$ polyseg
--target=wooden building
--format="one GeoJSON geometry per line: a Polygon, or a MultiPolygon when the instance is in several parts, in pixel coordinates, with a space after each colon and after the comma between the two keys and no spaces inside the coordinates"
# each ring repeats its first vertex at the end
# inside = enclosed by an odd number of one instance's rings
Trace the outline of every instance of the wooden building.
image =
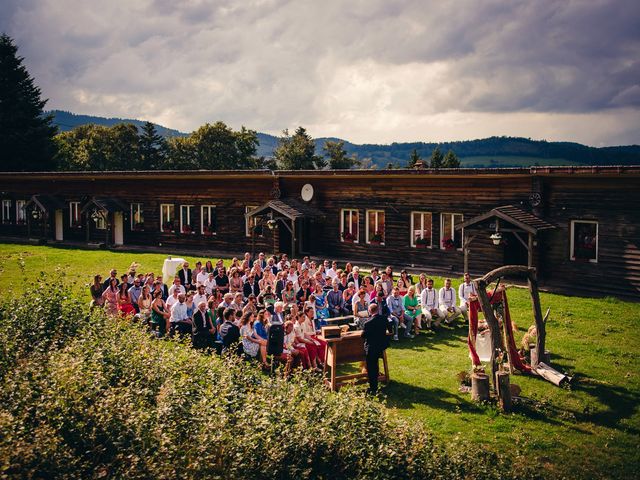
{"type": "Polygon", "coordinates": [[[305,254],[330,258],[351,259],[366,265],[404,265],[428,272],[460,274],[465,268],[475,275],[505,264],[529,264],[537,268],[544,287],[555,291],[601,294],[640,298],[640,166],[624,167],[543,167],[492,169],[332,171],[228,171],[0,173],[1,237],[41,238],[51,242],[100,243],[110,246],[145,245],[165,248],[281,252],[297,256],[305,254]]]}

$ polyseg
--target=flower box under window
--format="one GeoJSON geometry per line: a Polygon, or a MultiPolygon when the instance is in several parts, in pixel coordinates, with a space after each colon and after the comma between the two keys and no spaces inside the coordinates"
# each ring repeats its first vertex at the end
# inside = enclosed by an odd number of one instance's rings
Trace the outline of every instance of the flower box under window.
{"type": "Polygon", "coordinates": [[[357,239],[356,235],[353,234],[348,232],[343,232],[342,236],[344,241],[345,242],[350,243],[354,243],[357,239]]]}

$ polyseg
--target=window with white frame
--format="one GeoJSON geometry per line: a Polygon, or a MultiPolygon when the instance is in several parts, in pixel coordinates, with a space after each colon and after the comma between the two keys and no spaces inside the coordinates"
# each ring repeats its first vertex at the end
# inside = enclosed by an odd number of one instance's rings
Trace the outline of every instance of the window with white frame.
{"type": "Polygon", "coordinates": [[[105,210],[101,210],[96,213],[98,213],[95,217],[95,225],[97,230],[106,230],[107,226],[107,221],[108,212],[105,210]]]}
{"type": "Polygon", "coordinates": [[[582,261],[596,263],[598,262],[598,222],[587,220],[571,220],[571,227],[570,250],[570,259],[573,261],[582,261]]]}
{"type": "Polygon", "coordinates": [[[131,231],[144,231],[144,212],[142,203],[131,203],[131,213],[130,217],[131,225],[131,231]]]}
{"type": "Polygon", "coordinates": [[[441,218],[440,227],[440,249],[451,250],[456,249],[461,251],[463,243],[463,230],[455,230],[455,225],[463,221],[463,214],[455,213],[442,213],[440,217],[441,218]]]}
{"type": "Polygon", "coordinates": [[[247,217],[246,214],[258,207],[257,205],[245,205],[245,234],[247,237],[251,237],[252,229],[256,227],[258,220],[256,217],[247,217]]]}
{"type": "Polygon", "coordinates": [[[215,235],[217,228],[217,220],[216,205],[201,205],[201,233],[207,235],[215,235]]]}
{"type": "Polygon", "coordinates": [[[410,233],[411,231],[410,243],[411,247],[420,248],[432,248],[432,212],[427,212],[413,211],[411,214],[411,218],[410,233]]]}
{"type": "Polygon", "coordinates": [[[16,223],[20,225],[22,225],[26,224],[26,201],[24,200],[17,200],[16,203],[16,223]]]}
{"type": "Polygon", "coordinates": [[[81,217],[80,202],[70,202],[69,204],[70,216],[69,214],[70,223],[70,227],[76,228],[81,227],[81,217]]]}
{"type": "Polygon", "coordinates": [[[2,222],[5,223],[10,223],[11,221],[11,200],[5,199],[7,200],[2,200],[2,222]]]}
{"type": "Polygon", "coordinates": [[[341,241],[357,243],[359,242],[359,214],[358,210],[348,209],[341,209],[341,218],[340,231],[341,241]]]}
{"type": "Polygon", "coordinates": [[[192,223],[195,219],[194,215],[195,207],[192,205],[180,205],[180,231],[183,233],[195,233],[194,223],[192,223]]]}
{"type": "Polygon", "coordinates": [[[160,230],[166,232],[171,232],[175,231],[175,206],[172,204],[160,204],[160,230]]]}
{"type": "Polygon", "coordinates": [[[385,212],[381,210],[366,210],[366,242],[369,244],[379,244],[384,245],[385,241],[385,212]]]}

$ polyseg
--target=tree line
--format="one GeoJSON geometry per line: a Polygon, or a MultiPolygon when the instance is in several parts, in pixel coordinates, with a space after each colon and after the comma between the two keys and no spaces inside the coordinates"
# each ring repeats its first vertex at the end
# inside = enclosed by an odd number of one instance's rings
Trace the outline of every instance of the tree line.
{"type": "MultiPolygon", "coordinates": [[[[140,128],[130,123],[122,123],[109,127],[92,124],[81,125],[72,130],[60,133],[52,123],[52,116],[43,113],[47,100],[41,99],[41,92],[22,63],[24,58],[17,56],[17,46],[7,34],[0,35],[0,147],[4,159],[0,171],[49,171],[58,170],[81,171],[144,170],[224,170],[274,169],[297,170],[374,168],[370,159],[359,159],[356,154],[347,154],[343,141],[327,141],[324,145],[322,155],[317,154],[314,140],[301,125],[292,134],[284,130],[272,157],[257,157],[258,138],[256,131],[244,127],[234,130],[221,121],[203,125],[187,136],[165,138],[158,133],[154,124],[147,122],[140,128]]],[[[459,166],[459,162],[452,151],[443,156],[437,147],[433,152],[428,166],[432,168],[450,168],[459,166]]],[[[409,168],[418,167],[421,160],[415,148],[409,160],[409,168]]]]}

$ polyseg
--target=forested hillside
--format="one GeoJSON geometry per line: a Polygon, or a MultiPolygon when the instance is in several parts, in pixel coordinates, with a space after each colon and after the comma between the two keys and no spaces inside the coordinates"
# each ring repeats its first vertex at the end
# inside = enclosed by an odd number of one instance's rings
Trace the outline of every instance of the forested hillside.
{"type": "MultiPolygon", "coordinates": [[[[413,149],[424,159],[428,159],[434,149],[438,146],[443,153],[452,149],[460,159],[463,167],[497,167],[543,165],[597,165],[640,164],[640,145],[604,147],[598,148],[571,142],[551,142],[515,137],[491,137],[484,139],[436,143],[412,142],[385,144],[355,144],[344,140],[344,149],[349,156],[354,154],[361,160],[370,160],[372,166],[383,168],[391,165],[395,168],[406,166],[413,149]]],[[[68,131],[78,126],[90,123],[106,126],[111,126],[125,122],[141,127],[146,122],[138,120],[79,115],[54,109],[53,122],[62,131],[68,131]]],[[[278,136],[262,133],[256,133],[259,143],[256,154],[260,157],[271,157],[278,144],[278,136]]],[[[188,134],[156,124],[156,126],[157,133],[164,137],[184,137],[188,134]]],[[[323,154],[323,147],[327,141],[336,141],[341,140],[336,138],[316,138],[316,153],[323,154]]]]}

